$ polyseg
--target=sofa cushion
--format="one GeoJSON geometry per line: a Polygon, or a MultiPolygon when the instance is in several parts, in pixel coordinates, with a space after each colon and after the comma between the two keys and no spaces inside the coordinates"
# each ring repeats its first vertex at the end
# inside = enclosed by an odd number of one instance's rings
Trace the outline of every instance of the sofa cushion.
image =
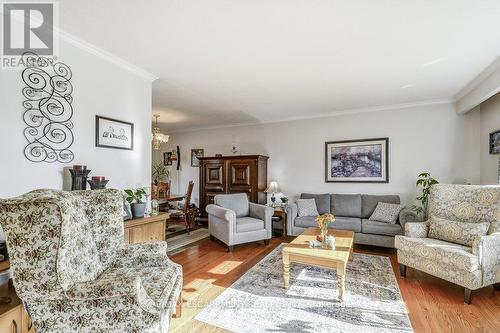
{"type": "Polygon", "coordinates": [[[316,204],[317,210],[319,214],[324,214],[329,213],[331,212],[330,207],[330,194],[320,194],[302,193],[300,197],[302,199],[309,199],[314,198],[316,202],[316,204]]]}
{"type": "Polygon", "coordinates": [[[362,203],[360,194],[331,194],[331,205],[332,213],[336,216],[355,217],[359,218],[361,215],[361,203],[362,203]]]}
{"type": "Polygon", "coordinates": [[[474,239],[478,236],[485,236],[487,233],[490,226],[490,222],[476,223],[472,223],[451,221],[432,216],[430,217],[429,224],[429,228],[428,237],[443,240],[472,247],[474,239]]]}
{"type": "Polygon", "coordinates": [[[348,230],[356,232],[361,232],[361,219],[356,217],[336,217],[336,219],[330,226],[330,228],[335,229],[344,230],[348,230]]]}
{"type": "Polygon", "coordinates": [[[264,229],[264,221],[262,220],[250,217],[242,217],[236,219],[236,232],[243,232],[254,231],[264,229]]]}
{"type": "Polygon", "coordinates": [[[298,216],[300,217],[309,216],[313,216],[315,217],[319,215],[316,205],[316,203],[315,199],[311,198],[312,199],[298,199],[296,203],[297,205],[298,216]]]}
{"type": "Polygon", "coordinates": [[[473,254],[471,247],[469,247],[440,240],[429,238],[413,238],[401,236],[397,236],[395,239],[395,246],[399,251],[403,251],[415,258],[420,258],[434,261],[440,264],[444,264],[463,270],[470,272],[476,271],[480,268],[479,257],[473,254]]]}
{"type": "Polygon", "coordinates": [[[361,228],[361,232],[366,234],[385,235],[391,236],[400,235],[404,234],[402,228],[400,224],[393,224],[385,222],[375,221],[370,220],[366,219],[362,219],[361,228]]]}
{"type": "Polygon", "coordinates": [[[375,211],[373,213],[370,217],[369,220],[373,221],[384,222],[392,224],[396,223],[400,213],[404,206],[397,204],[393,204],[389,203],[379,202],[376,207],[375,211]]]}
{"type": "Polygon", "coordinates": [[[361,194],[362,200],[361,218],[369,218],[373,213],[378,203],[380,202],[396,204],[400,204],[400,197],[397,195],[373,195],[363,194],[362,196],[361,194]]]}
{"type": "Polygon", "coordinates": [[[243,193],[236,194],[231,194],[215,195],[215,204],[227,209],[233,210],[237,217],[249,216],[249,203],[248,199],[247,194],[243,193]]]}
{"type": "MultiPolygon", "coordinates": [[[[147,295],[158,309],[165,309],[169,306],[168,301],[175,288],[179,288],[178,284],[182,284],[182,266],[172,263],[172,265],[161,267],[127,267],[111,268],[102,273],[98,279],[93,281],[74,285],[68,292],[68,295],[73,298],[93,298],[100,299],[104,298],[102,292],[106,289],[102,287],[114,283],[117,285],[117,292],[123,293],[123,290],[119,290],[120,284],[116,283],[117,281],[132,280],[140,277],[140,284],[147,295]]],[[[112,294],[105,297],[110,297],[115,296],[112,294]]]]}
{"type": "Polygon", "coordinates": [[[301,217],[296,217],[294,220],[294,225],[298,227],[306,228],[311,227],[317,227],[317,224],[315,220],[315,217],[309,216],[305,216],[301,217]]]}

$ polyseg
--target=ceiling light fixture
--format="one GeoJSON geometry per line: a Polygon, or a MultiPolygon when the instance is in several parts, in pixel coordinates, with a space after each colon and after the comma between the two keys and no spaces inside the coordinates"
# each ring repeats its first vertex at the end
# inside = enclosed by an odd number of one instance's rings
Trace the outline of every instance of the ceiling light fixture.
{"type": "Polygon", "coordinates": [[[153,132],[152,145],[154,150],[160,150],[162,142],[163,143],[167,143],[169,140],[169,136],[162,133],[161,132],[159,127],[158,126],[158,118],[161,117],[157,114],[156,114],[154,115],[153,115],[155,119],[155,125],[152,132],[153,132]]]}

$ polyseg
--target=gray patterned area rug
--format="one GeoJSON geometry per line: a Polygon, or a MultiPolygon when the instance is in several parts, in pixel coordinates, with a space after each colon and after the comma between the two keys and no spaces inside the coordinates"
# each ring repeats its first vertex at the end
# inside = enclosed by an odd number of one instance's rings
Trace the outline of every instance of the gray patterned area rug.
{"type": "Polygon", "coordinates": [[[283,287],[281,250],[285,244],[281,244],[259,263],[251,269],[198,314],[195,319],[234,332],[292,332],[297,333],[330,332],[412,332],[412,326],[388,257],[355,253],[353,261],[348,263],[346,277],[346,291],[343,304],[338,302],[337,280],[334,271],[310,266],[291,264],[290,288],[286,291],[283,287]]]}

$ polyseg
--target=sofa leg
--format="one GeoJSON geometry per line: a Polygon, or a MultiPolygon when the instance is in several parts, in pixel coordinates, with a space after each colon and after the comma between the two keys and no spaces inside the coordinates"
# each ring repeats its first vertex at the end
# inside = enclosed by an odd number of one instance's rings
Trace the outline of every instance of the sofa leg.
{"type": "Polygon", "coordinates": [[[214,241],[215,239],[216,238],[212,235],[210,235],[210,240],[214,241]]]}
{"type": "Polygon", "coordinates": [[[269,245],[269,239],[265,239],[264,241],[264,245],[267,246],[269,245]]]}
{"type": "Polygon", "coordinates": [[[232,253],[233,252],[234,246],[228,246],[228,252],[232,253]]]}
{"type": "Polygon", "coordinates": [[[180,318],[182,314],[182,292],[181,292],[177,300],[176,306],[174,314],[174,318],[180,318]]]}
{"type": "Polygon", "coordinates": [[[401,277],[406,277],[406,265],[400,264],[399,263],[399,268],[401,277]]]}
{"type": "Polygon", "coordinates": [[[469,288],[464,288],[464,303],[466,304],[470,304],[471,302],[471,298],[472,290],[468,289],[469,288]]]}

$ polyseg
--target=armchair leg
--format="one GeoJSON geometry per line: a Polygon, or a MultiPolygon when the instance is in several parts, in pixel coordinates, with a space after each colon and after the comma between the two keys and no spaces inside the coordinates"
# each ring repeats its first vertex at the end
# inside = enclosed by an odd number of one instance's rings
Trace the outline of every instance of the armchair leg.
{"type": "Polygon", "coordinates": [[[213,235],[210,235],[210,240],[213,240],[211,241],[215,240],[215,237],[213,235]]]}
{"type": "Polygon", "coordinates": [[[400,276],[402,277],[406,277],[406,265],[400,264],[399,263],[400,276]]]}
{"type": "Polygon", "coordinates": [[[228,246],[228,252],[231,253],[233,252],[234,246],[228,246]]]}
{"type": "Polygon", "coordinates": [[[464,303],[466,304],[470,304],[471,302],[471,298],[472,290],[468,289],[469,288],[464,288],[464,303]]]}
{"type": "Polygon", "coordinates": [[[500,283],[495,283],[494,285],[493,283],[494,290],[499,291],[500,291],[500,283]]]}
{"type": "Polygon", "coordinates": [[[265,239],[264,241],[264,245],[267,246],[269,245],[269,239],[265,239]]]}
{"type": "Polygon", "coordinates": [[[182,314],[182,292],[181,292],[177,300],[176,306],[174,314],[174,318],[180,318],[182,314]]]}

